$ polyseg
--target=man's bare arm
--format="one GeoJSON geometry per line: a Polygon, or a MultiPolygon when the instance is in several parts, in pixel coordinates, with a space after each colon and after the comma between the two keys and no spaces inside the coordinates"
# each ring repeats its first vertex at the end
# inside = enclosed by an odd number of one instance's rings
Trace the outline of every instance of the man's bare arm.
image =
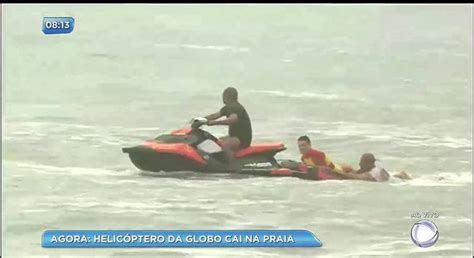
{"type": "Polygon", "coordinates": [[[218,118],[222,117],[222,114],[219,112],[215,113],[214,113],[204,117],[206,118],[206,119],[210,121],[213,120],[220,119],[218,118]]]}
{"type": "Polygon", "coordinates": [[[237,114],[231,114],[228,118],[220,120],[210,120],[208,121],[208,125],[230,125],[235,123],[238,121],[238,117],[237,114]]]}

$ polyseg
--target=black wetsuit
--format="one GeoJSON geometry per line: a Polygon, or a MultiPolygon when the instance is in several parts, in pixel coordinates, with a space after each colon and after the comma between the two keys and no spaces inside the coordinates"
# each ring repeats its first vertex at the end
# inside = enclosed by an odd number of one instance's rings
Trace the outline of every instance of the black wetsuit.
{"type": "Polygon", "coordinates": [[[220,114],[228,117],[232,114],[236,114],[238,116],[238,120],[236,123],[229,125],[229,137],[237,137],[240,141],[240,147],[243,148],[250,146],[252,139],[252,129],[250,119],[248,114],[244,107],[239,103],[232,103],[226,105],[220,110],[220,114]]]}

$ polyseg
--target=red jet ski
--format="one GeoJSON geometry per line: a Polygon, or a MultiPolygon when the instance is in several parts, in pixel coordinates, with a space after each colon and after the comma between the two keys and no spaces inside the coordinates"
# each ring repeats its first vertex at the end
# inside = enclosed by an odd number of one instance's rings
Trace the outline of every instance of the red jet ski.
{"type": "Polygon", "coordinates": [[[208,122],[205,118],[194,118],[189,128],[178,129],[168,134],[161,135],[140,145],[122,149],[123,152],[128,154],[132,162],[138,169],[146,171],[155,172],[193,171],[204,173],[234,173],[256,175],[256,176],[297,177],[305,179],[315,180],[336,179],[330,176],[331,170],[325,167],[307,168],[300,170],[292,170],[282,167],[277,161],[274,156],[287,148],[281,143],[255,144],[234,153],[235,157],[231,168],[217,138],[200,127],[208,122]]]}

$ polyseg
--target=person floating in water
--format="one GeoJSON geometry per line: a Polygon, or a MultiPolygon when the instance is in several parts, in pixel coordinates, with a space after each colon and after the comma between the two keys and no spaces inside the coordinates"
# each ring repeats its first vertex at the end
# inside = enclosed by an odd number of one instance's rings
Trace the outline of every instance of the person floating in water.
{"type": "MultiPolygon", "coordinates": [[[[374,181],[379,182],[388,181],[391,177],[389,173],[382,167],[382,165],[375,157],[372,153],[366,153],[361,156],[359,163],[360,168],[357,171],[341,174],[341,177],[347,179],[357,180],[374,181]]],[[[408,180],[412,179],[410,175],[403,171],[392,176],[404,180],[408,180]]]]}
{"type": "MultiPolygon", "coordinates": [[[[361,156],[359,164],[360,168],[356,172],[350,165],[344,164],[334,164],[331,160],[325,153],[319,150],[312,148],[311,141],[308,136],[302,136],[297,139],[298,144],[298,148],[302,156],[301,158],[301,162],[302,163],[290,160],[285,160],[280,163],[282,167],[294,170],[307,171],[309,167],[325,167],[331,170],[319,175],[321,179],[339,179],[360,180],[381,182],[389,180],[391,176],[382,166],[372,153],[366,153],[361,156]]],[[[392,176],[392,177],[404,180],[412,179],[408,173],[403,171],[392,176]]]]}
{"type": "Polygon", "coordinates": [[[229,126],[228,135],[220,138],[220,143],[230,160],[232,160],[234,152],[240,149],[245,148],[250,146],[252,139],[252,128],[249,116],[244,106],[239,103],[238,98],[238,92],[234,87],[229,87],[224,90],[222,97],[224,106],[217,112],[204,117],[208,120],[208,126],[221,125],[229,126]],[[219,119],[224,116],[227,117],[224,119],[219,119]]]}

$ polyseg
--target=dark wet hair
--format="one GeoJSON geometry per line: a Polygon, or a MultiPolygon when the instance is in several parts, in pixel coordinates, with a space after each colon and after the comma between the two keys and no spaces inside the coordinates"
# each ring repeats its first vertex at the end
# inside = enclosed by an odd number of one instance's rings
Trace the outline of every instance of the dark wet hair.
{"type": "Polygon", "coordinates": [[[370,162],[375,162],[376,160],[375,156],[371,153],[364,153],[361,157],[361,159],[366,160],[370,162]]]}
{"type": "Polygon", "coordinates": [[[301,136],[296,140],[301,141],[305,141],[310,144],[311,144],[310,138],[308,136],[304,135],[305,136],[301,136]]]}
{"type": "Polygon", "coordinates": [[[227,96],[225,97],[230,100],[237,101],[238,97],[238,91],[233,87],[229,87],[225,89],[223,93],[223,96],[227,96]]]}

